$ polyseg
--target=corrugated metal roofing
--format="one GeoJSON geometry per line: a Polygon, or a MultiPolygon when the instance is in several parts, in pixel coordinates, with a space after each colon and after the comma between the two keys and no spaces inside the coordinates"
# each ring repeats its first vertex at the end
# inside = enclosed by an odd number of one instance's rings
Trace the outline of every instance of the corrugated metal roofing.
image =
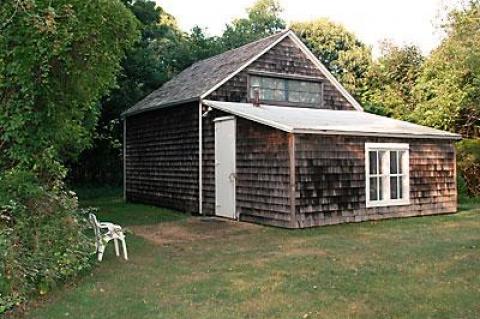
{"type": "Polygon", "coordinates": [[[242,103],[224,102],[204,100],[203,103],[208,106],[250,120],[288,132],[297,133],[325,134],[334,135],[377,136],[394,137],[427,138],[460,139],[460,135],[406,122],[364,112],[354,111],[345,111],[290,107],[267,105],[263,105],[256,107],[249,103],[242,103]]]}
{"type": "Polygon", "coordinates": [[[183,71],[132,107],[123,113],[123,115],[128,115],[142,112],[151,109],[174,104],[196,100],[203,94],[220,82],[239,69],[248,62],[288,33],[290,31],[287,30],[245,45],[241,47],[227,51],[223,53],[195,63],[183,71]]]}

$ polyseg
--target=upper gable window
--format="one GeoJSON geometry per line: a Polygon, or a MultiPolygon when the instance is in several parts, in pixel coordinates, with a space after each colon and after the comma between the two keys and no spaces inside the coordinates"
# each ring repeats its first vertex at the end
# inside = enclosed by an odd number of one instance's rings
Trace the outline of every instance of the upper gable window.
{"type": "Polygon", "coordinates": [[[253,75],[250,78],[250,92],[249,96],[252,100],[255,96],[255,89],[258,89],[259,93],[259,97],[261,101],[272,102],[280,102],[280,104],[301,104],[309,106],[321,106],[323,102],[323,86],[321,82],[317,81],[285,78],[253,75]]]}

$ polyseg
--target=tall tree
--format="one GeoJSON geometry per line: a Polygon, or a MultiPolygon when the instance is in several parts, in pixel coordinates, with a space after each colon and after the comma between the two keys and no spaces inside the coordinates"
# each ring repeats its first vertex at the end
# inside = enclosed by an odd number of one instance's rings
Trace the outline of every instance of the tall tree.
{"type": "Polygon", "coordinates": [[[99,113],[98,100],[114,86],[124,52],[137,39],[136,20],[119,0],[107,1],[60,0],[54,2],[45,0],[16,0],[3,3],[0,8],[2,19],[0,38],[0,160],[0,171],[4,172],[17,167],[33,171],[45,182],[49,182],[59,169],[62,161],[76,155],[90,143],[91,134],[99,113]]]}
{"type": "Polygon", "coordinates": [[[122,111],[131,106],[169,79],[184,66],[178,48],[183,47],[184,37],[183,33],[179,31],[174,18],[160,7],[154,1],[144,0],[123,0],[124,4],[134,15],[138,21],[141,33],[141,38],[127,53],[121,64],[122,69],[118,77],[118,84],[101,103],[101,116],[96,126],[92,147],[84,151],[79,158],[69,162],[70,171],[69,178],[74,183],[95,183],[99,182],[113,184],[120,183],[122,177],[121,160],[121,139],[122,131],[119,118],[122,111]]]}
{"type": "Polygon", "coordinates": [[[443,27],[446,36],[442,43],[431,55],[427,60],[417,87],[418,91],[422,92],[419,103],[412,117],[419,123],[443,129],[459,132],[468,137],[479,136],[480,132],[480,6],[479,0],[473,0],[463,7],[452,11],[449,15],[443,27]]]}
{"type": "Polygon", "coordinates": [[[285,29],[286,25],[285,21],[280,16],[283,10],[278,0],[257,0],[253,6],[247,9],[247,18],[241,18],[233,20],[232,24],[227,24],[226,29],[222,36],[222,42],[225,49],[230,49],[235,48],[285,29]]]}
{"type": "Polygon", "coordinates": [[[371,63],[371,49],[357,39],[355,35],[340,24],[334,23],[327,19],[323,18],[311,21],[293,23],[290,27],[302,40],[306,45],[332,73],[356,98],[361,100],[366,89],[366,75],[371,63]]]}
{"type": "Polygon", "coordinates": [[[415,92],[416,83],[420,75],[424,59],[419,48],[413,45],[408,45],[401,47],[395,45],[389,42],[384,42],[383,45],[381,55],[371,66],[367,74],[367,82],[368,90],[365,94],[364,99],[364,104],[367,110],[405,120],[409,119],[412,111],[416,108],[417,96],[415,92]]]}

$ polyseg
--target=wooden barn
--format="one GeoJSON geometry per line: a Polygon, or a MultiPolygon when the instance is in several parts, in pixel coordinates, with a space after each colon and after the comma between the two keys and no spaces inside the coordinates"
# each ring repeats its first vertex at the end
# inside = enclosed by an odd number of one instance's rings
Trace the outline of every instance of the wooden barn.
{"type": "Polygon", "coordinates": [[[196,63],[185,70],[124,113],[124,187],[126,200],[147,203],[202,215],[212,215],[289,228],[298,228],[397,217],[451,213],[457,209],[455,152],[453,141],[460,139],[458,135],[367,113],[338,82],[292,31],[285,31],[196,63]]]}

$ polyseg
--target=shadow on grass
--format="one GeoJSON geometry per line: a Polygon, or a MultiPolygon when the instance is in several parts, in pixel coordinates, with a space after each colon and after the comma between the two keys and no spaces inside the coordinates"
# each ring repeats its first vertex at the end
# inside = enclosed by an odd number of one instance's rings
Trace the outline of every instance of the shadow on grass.
{"type": "Polygon", "coordinates": [[[111,222],[124,226],[131,225],[135,225],[154,224],[185,219],[190,215],[176,211],[164,208],[148,205],[133,203],[125,203],[122,197],[122,192],[120,188],[105,187],[97,188],[83,188],[76,190],[79,197],[80,207],[95,207],[99,209],[97,216],[99,220],[111,222]]]}

